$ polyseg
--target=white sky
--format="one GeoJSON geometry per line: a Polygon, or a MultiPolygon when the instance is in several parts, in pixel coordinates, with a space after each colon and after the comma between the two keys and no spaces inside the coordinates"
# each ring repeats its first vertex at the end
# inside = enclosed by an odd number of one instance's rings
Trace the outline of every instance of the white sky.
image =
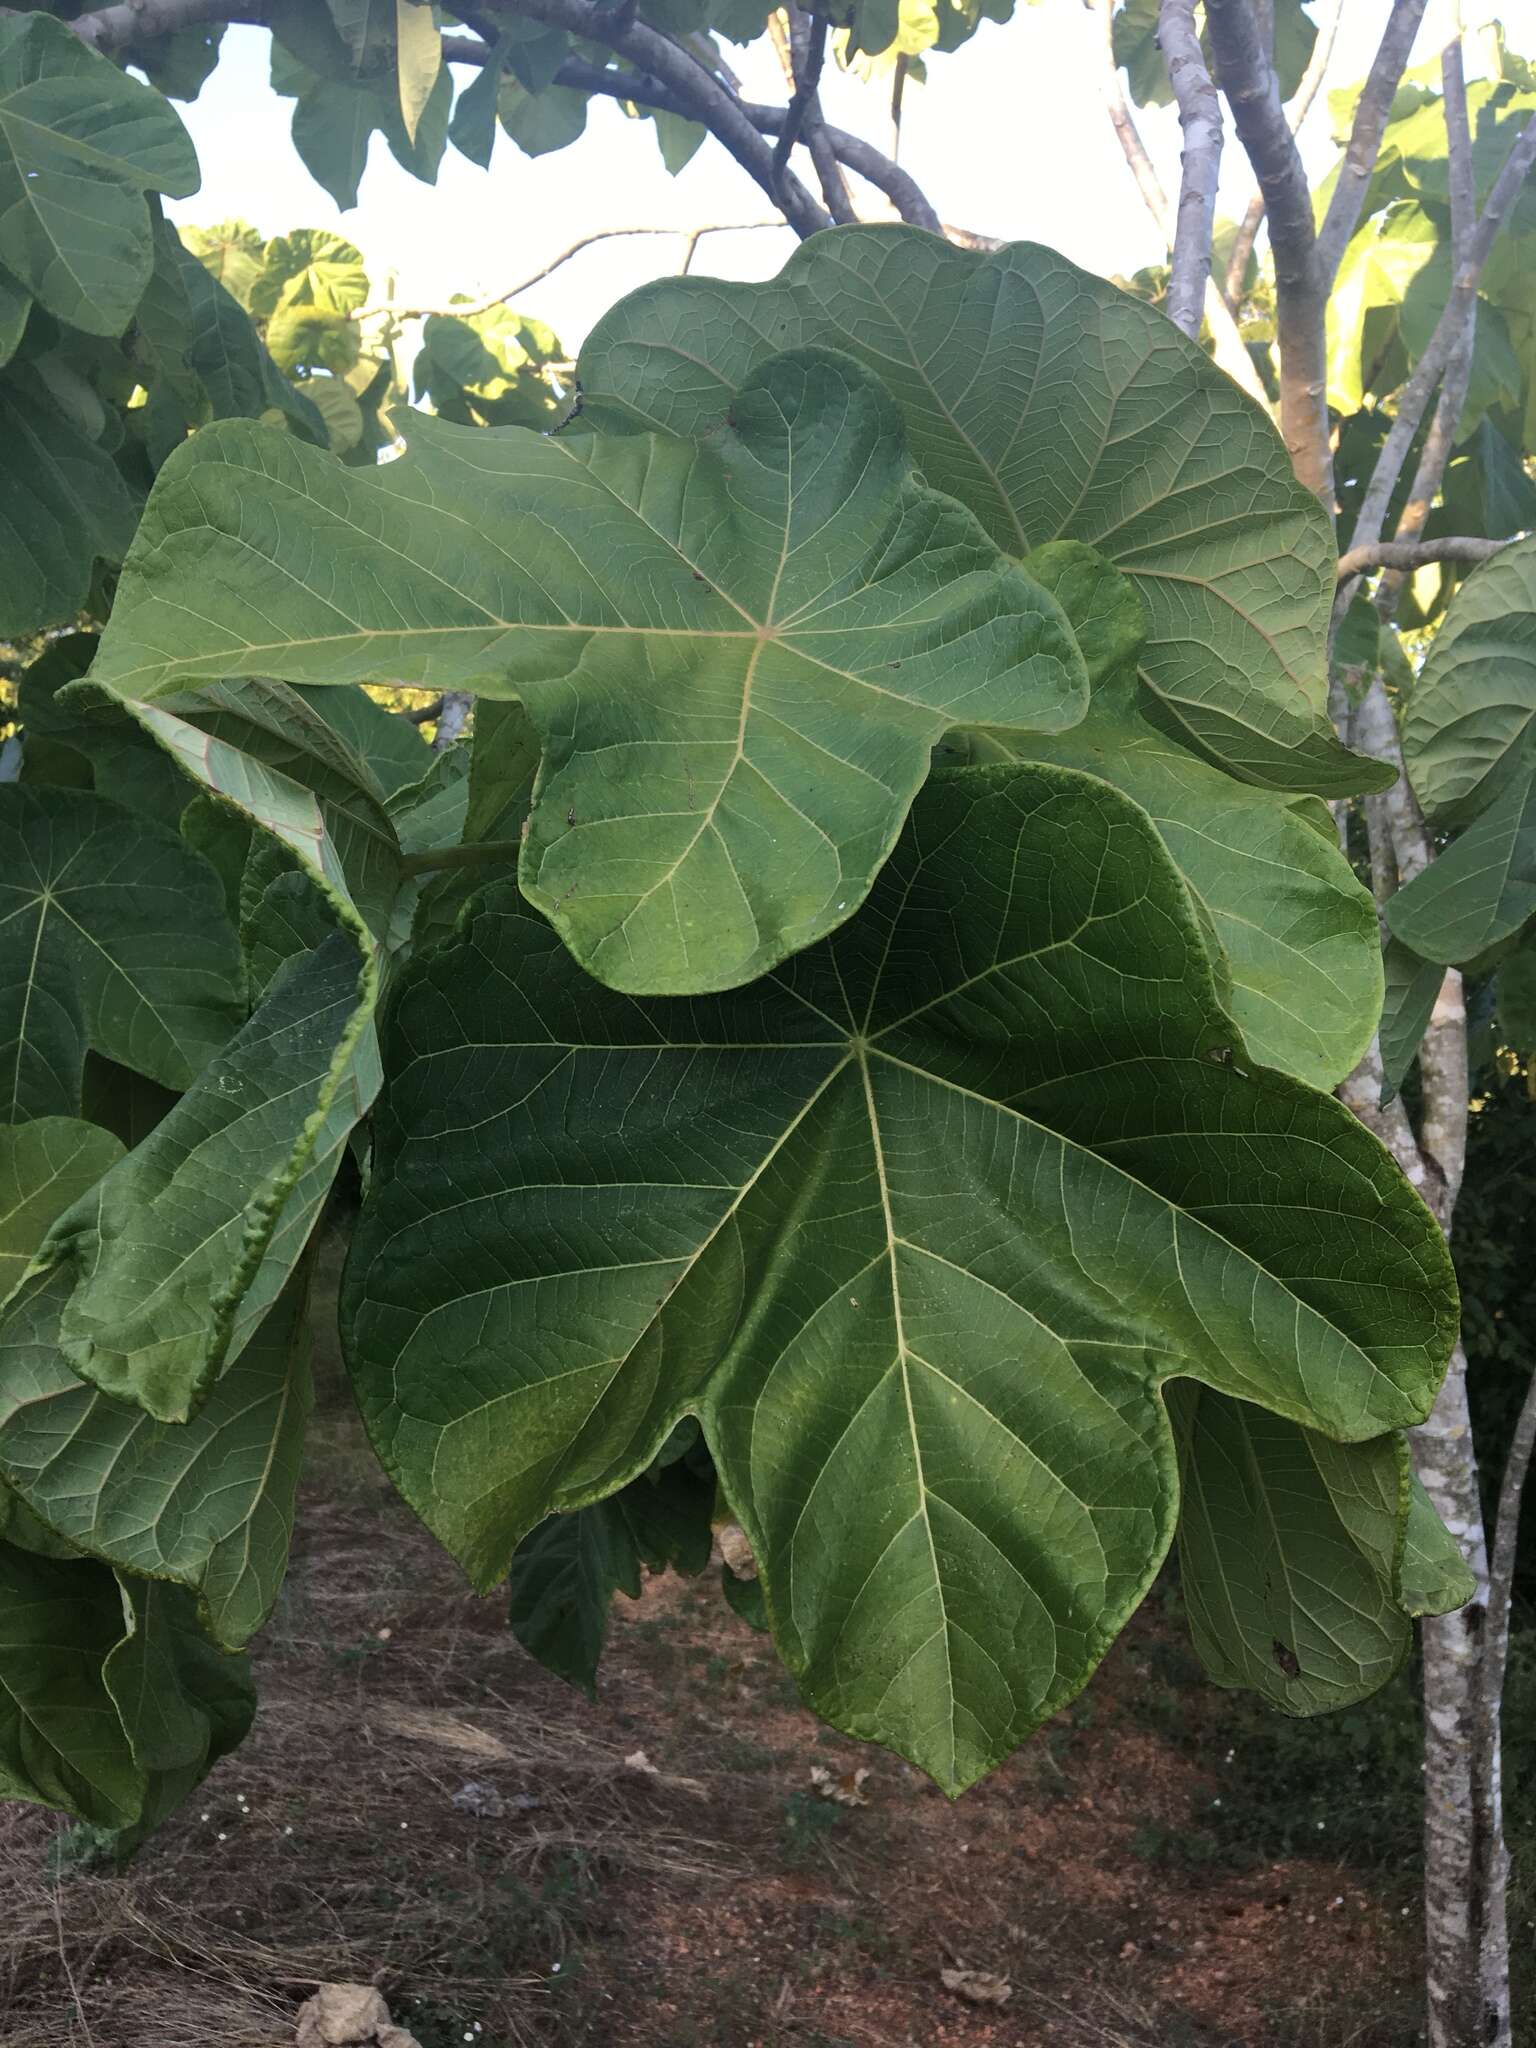
{"type": "MultiPolygon", "coordinates": [[[[629,120],[615,102],[593,99],[587,133],[567,150],[529,160],[500,132],[489,172],[447,149],[436,188],[403,173],[376,134],[357,209],[343,214],[305,171],[288,138],[292,102],[275,96],[267,83],[267,34],[235,26],[227,34],[224,59],[197,101],[181,109],[203,163],[203,190],[168,210],[181,222],[205,224],[242,216],[269,236],[302,226],[332,227],[362,248],[377,289],[393,264],[404,304],[445,303],[454,292],[488,295],[524,279],[582,235],[605,226],[757,220],[771,212],[758,188],[712,140],[677,179],[665,173],[650,122],[629,120]]],[[[961,52],[930,58],[930,82],[907,88],[901,156],[945,220],[998,236],[1047,242],[1092,271],[1128,273],[1163,253],[1109,126],[1097,92],[1098,26],[1077,0],[1041,0],[1002,26],[987,24],[961,52]]],[[[677,267],[682,244],[668,237],[647,236],[599,244],[517,299],[518,309],[546,320],[573,352],[600,313],[626,290],[677,267]]],[[[1386,0],[1347,0],[1333,68],[1302,134],[1304,156],[1316,176],[1332,162],[1325,93],[1363,78],[1387,11],[1386,0]]],[[[706,238],[694,269],[744,279],[772,275],[794,246],[788,230],[706,238]]],[[[883,147],[888,146],[888,83],[867,86],[828,65],[822,88],[827,118],[883,147]]],[[[783,83],[767,40],[744,53],[726,46],[749,99],[783,102],[783,83]]],[[[1171,110],[1145,109],[1137,117],[1167,190],[1177,190],[1179,132],[1171,110]]],[[[1239,150],[1230,135],[1224,165],[1223,212],[1240,214],[1251,189],[1239,150]]],[[[1415,55],[1421,62],[1439,43],[1430,19],[1415,55]]]]}

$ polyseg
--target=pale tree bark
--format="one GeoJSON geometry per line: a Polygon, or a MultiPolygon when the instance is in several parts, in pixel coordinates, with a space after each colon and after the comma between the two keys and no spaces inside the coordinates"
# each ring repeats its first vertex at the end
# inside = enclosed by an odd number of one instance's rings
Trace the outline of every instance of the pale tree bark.
{"type": "MultiPolygon", "coordinates": [[[[1326,12],[1318,24],[1316,41],[1306,69],[1291,100],[1285,106],[1287,123],[1293,136],[1299,133],[1330,66],[1343,10],[1343,0],[1331,0],[1326,12]]],[[[1266,210],[1262,190],[1250,202],[1235,238],[1226,273],[1225,296],[1235,306],[1240,299],[1247,267],[1266,210]]]]}
{"type": "MultiPolygon", "coordinates": [[[[1426,1986],[1431,2048],[1507,2048],[1511,2038],[1498,1756],[1501,1673],[1490,1668],[1483,1628],[1491,1587],[1467,1404],[1465,1354],[1458,1344],[1432,1416],[1414,1438],[1415,1464],[1432,1502],[1464,1551],[1476,1582],[1476,1596],[1459,1614],[1424,1623],[1426,1986]]],[[[1326,299],[1343,252],[1354,233],[1394,97],[1423,9],[1422,0],[1397,0],[1356,114],[1344,164],[1319,235],[1313,236],[1310,198],[1248,0],[1208,0],[1208,19],[1222,85],[1269,210],[1276,271],[1283,423],[1297,473],[1332,508],[1325,387],[1326,299]]],[[[1536,155],[1536,121],[1514,148],[1475,227],[1459,42],[1443,64],[1453,203],[1453,292],[1427,352],[1408,380],[1344,561],[1378,558],[1387,506],[1432,394],[1441,388],[1442,405],[1422,456],[1396,544],[1415,546],[1444,473],[1465,397],[1478,277],[1494,238],[1536,155]]],[[[1378,1047],[1339,1092],[1383,1140],[1449,1235],[1464,1164],[1468,1115],[1466,1021],[1461,976],[1452,969],[1445,976],[1420,1052],[1423,1111],[1415,1133],[1400,1101],[1383,1108],[1378,1047]]],[[[1350,723],[1354,744],[1400,769],[1395,787],[1364,805],[1378,903],[1429,865],[1435,847],[1404,775],[1394,713],[1378,675],[1350,723]]],[[[1381,609],[1390,618],[1397,597],[1390,574],[1381,609]]]]}
{"type": "MultiPolygon", "coordinates": [[[[1425,1906],[1426,1980],[1431,2048],[1507,2048],[1512,2038],[1508,1980],[1507,1853],[1503,1837],[1500,1761],[1508,1579],[1496,1596],[1487,1551],[1467,1397],[1465,1354],[1459,1345],[1432,1415],[1414,1437],[1415,1466],[1434,1506],[1461,1546],[1475,1578],[1475,1596],[1458,1614],[1425,1619],[1422,1630],[1425,1733],[1425,1906]],[[1497,1603],[1500,1640],[1485,1622],[1497,1603]]],[[[1349,555],[1376,544],[1401,467],[1438,381],[1439,400],[1395,535],[1399,547],[1414,547],[1442,483],[1466,398],[1471,370],[1478,276],[1536,155],[1536,120],[1523,133],[1477,219],[1460,42],[1443,52],[1442,69],[1452,216],[1452,291],[1428,350],[1399,397],[1399,413],[1365,496],[1349,555]]],[[[1464,1164],[1467,1124],[1466,1024],[1460,975],[1448,971],[1419,1054],[1424,1109],[1416,1149],[1431,1178],[1426,1195],[1449,1236],[1464,1164]]],[[[1391,850],[1381,849],[1382,819],[1367,806],[1373,858],[1397,884],[1408,883],[1433,860],[1433,843],[1404,776],[1384,815],[1391,850]]],[[[1354,719],[1353,738],[1401,766],[1394,717],[1378,674],[1354,719]]],[[[1498,1545],[1510,1572],[1522,1474],[1518,1430],[1506,1476],[1498,1545]]],[[[1390,564],[1375,599],[1386,631],[1399,603],[1406,567],[1390,564]]]]}
{"type": "Polygon", "coordinates": [[[1160,0],[1158,38],[1175,96],[1183,137],[1181,186],[1175,214],[1167,313],[1173,324],[1192,339],[1199,336],[1210,270],[1212,235],[1223,138],[1220,102],[1201,51],[1193,0],[1160,0]]]}
{"type": "MultiPolygon", "coordinates": [[[[1173,249],[1174,213],[1143,142],[1122,88],[1113,50],[1112,19],[1115,0],[1089,0],[1099,26],[1100,52],[1097,74],[1100,93],[1127,164],[1166,248],[1173,249]]],[[[1207,278],[1204,306],[1213,339],[1215,360],[1250,397],[1269,411],[1269,400],[1230,308],[1212,276],[1207,278]]]]}

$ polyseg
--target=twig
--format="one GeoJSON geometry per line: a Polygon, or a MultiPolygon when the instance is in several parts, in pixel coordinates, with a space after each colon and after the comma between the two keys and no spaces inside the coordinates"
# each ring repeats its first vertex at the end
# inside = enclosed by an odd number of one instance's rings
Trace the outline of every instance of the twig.
{"type": "Polygon", "coordinates": [[[1499,1491],[1490,1560],[1490,1581],[1486,1615],[1482,1675],[1485,1704],[1497,1712],[1503,1691],[1507,1665],[1510,1611],[1522,1497],[1536,1445],[1536,1374],[1533,1374],[1508,1445],[1499,1491]]]}
{"type": "Polygon", "coordinates": [[[1398,395],[1396,416],[1387,436],[1360,509],[1351,540],[1352,547],[1375,541],[1381,534],[1390,500],[1429,400],[1447,366],[1463,325],[1467,300],[1475,296],[1479,278],[1495,240],[1536,159],[1536,117],[1531,116],[1492,186],[1464,260],[1457,268],[1451,294],[1422,356],[1398,395]]]}
{"type": "MultiPolygon", "coordinates": [[[[495,14],[507,12],[567,30],[576,37],[608,47],[672,95],[671,109],[705,126],[783,212],[790,226],[803,238],[830,224],[830,217],[788,168],[775,170],[772,154],[734,92],[693,54],[641,20],[624,22],[598,0],[516,0],[516,7],[495,6],[495,14]]],[[[610,78],[600,89],[622,98],[640,96],[627,89],[629,81],[610,78]]],[[[471,55],[466,49],[456,52],[448,46],[463,39],[448,38],[444,54],[471,55]]]]}
{"type": "MultiPolygon", "coordinates": [[[[1100,26],[1101,60],[1098,69],[1099,90],[1128,166],[1165,246],[1171,248],[1174,236],[1173,215],[1158,175],[1146,150],[1122,88],[1113,49],[1112,21],[1114,0],[1090,0],[1100,26]]],[[[1213,279],[1208,278],[1204,309],[1214,337],[1216,361],[1249,395],[1268,410],[1267,396],[1232,313],[1213,279]]]]}
{"type": "Polygon", "coordinates": [[[1334,191],[1317,237],[1317,276],[1319,288],[1326,297],[1356,227],[1378,156],[1382,136],[1426,6],[1426,0],[1394,0],[1372,67],[1362,88],[1334,191]]]}
{"type": "Polygon", "coordinates": [[[438,315],[469,320],[523,295],[588,248],[609,239],[661,235],[685,237],[691,251],[703,237],[718,233],[756,231],[766,229],[784,230],[786,224],[781,214],[769,219],[746,222],[705,223],[690,229],[650,224],[615,227],[596,231],[578,239],[537,271],[510,286],[474,302],[441,306],[399,307],[391,303],[363,307],[347,317],[359,323],[387,312],[399,322],[421,320],[438,315]]]}
{"type": "Polygon", "coordinates": [[[1177,103],[1183,138],[1181,187],[1175,215],[1167,312],[1171,322],[1192,339],[1199,335],[1210,268],[1211,242],[1223,139],[1220,102],[1202,54],[1195,18],[1195,0],[1160,0],[1159,39],[1177,103]]]}
{"type": "Polygon", "coordinates": [[[421,725],[433,722],[441,716],[444,705],[444,698],[440,695],[424,706],[400,708],[396,714],[411,723],[421,725]]]}
{"type": "Polygon", "coordinates": [[[1325,294],[1319,290],[1310,186],[1281,103],[1272,65],[1260,38],[1247,0],[1208,0],[1207,19],[1213,49],[1238,134],[1265,200],[1276,279],[1276,329],[1280,355],[1281,427],[1297,478],[1332,508],[1332,468],[1326,401],[1325,294]]]}
{"type": "MultiPolygon", "coordinates": [[[[823,198],[834,223],[846,225],[858,221],[838,159],[827,138],[819,93],[819,81],[824,64],[828,23],[823,16],[801,9],[791,0],[786,0],[785,13],[788,23],[793,72],[797,80],[803,77],[811,83],[802,124],[803,137],[817,175],[823,198]]],[[[782,133],[775,153],[785,149],[782,133]]]]}
{"type": "Polygon", "coordinates": [[[1395,571],[1410,571],[1426,565],[1447,561],[1479,564],[1491,558],[1508,545],[1508,541],[1469,536],[1447,536],[1426,540],[1400,540],[1368,542],[1351,548],[1338,559],[1337,572],[1340,582],[1381,567],[1395,571]]]}
{"type": "MultiPolygon", "coordinates": [[[[1291,100],[1285,103],[1287,123],[1293,136],[1298,135],[1330,66],[1343,10],[1343,0],[1331,0],[1328,12],[1318,26],[1316,40],[1306,68],[1291,100]]],[[[1247,267],[1266,211],[1264,197],[1261,191],[1252,198],[1239,227],[1229,259],[1224,288],[1226,299],[1235,307],[1241,300],[1247,267]]]]}
{"type": "MultiPolygon", "coordinates": [[[[1477,291],[1466,293],[1460,330],[1452,344],[1437,404],[1394,536],[1400,542],[1416,541],[1422,533],[1451,456],[1469,390],[1476,338],[1477,291]]],[[[1443,116],[1446,130],[1453,275],[1457,274],[1470,253],[1477,220],[1476,187],[1460,35],[1442,51],[1443,116]]],[[[1378,584],[1374,603],[1384,625],[1397,614],[1407,578],[1395,566],[1378,584]]]]}

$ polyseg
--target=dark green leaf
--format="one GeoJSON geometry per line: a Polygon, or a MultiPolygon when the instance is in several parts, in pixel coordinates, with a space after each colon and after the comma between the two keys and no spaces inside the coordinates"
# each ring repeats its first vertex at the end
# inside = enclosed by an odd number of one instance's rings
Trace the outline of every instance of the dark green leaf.
{"type": "Polygon", "coordinates": [[[1450,965],[1463,965],[1515,934],[1536,912],[1536,777],[1530,773],[1512,782],[1444,851],[1389,900],[1385,913],[1392,933],[1423,959],[1450,965]]]}
{"type": "Polygon", "coordinates": [[[304,1281],[294,1280],[190,1422],[165,1424],[82,1383],[59,1354],[56,1326],[67,1285],[58,1277],[44,1287],[33,1285],[0,1324],[0,1477],[72,1548],[153,1579],[175,1581],[197,1596],[214,1640],[232,1650],[244,1646],[271,1612],[284,1574],[310,1393],[304,1281]]]}
{"type": "Polygon", "coordinates": [[[97,796],[24,784],[0,786],[0,1121],[77,1112],[86,1046],[173,1088],[184,1088],[230,1035],[240,1018],[238,957],[216,878],[174,833],[97,796]]]}
{"type": "Polygon", "coordinates": [[[88,334],[117,335],[125,329],[149,278],[153,259],[148,190],[186,197],[198,188],[198,169],[190,137],[164,98],[89,48],[67,25],[37,12],[0,18],[0,261],[53,315],[88,334]]]}
{"type": "Polygon", "coordinates": [[[13,637],[74,618],[85,606],[97,561],[114,567],[121,562],[133,535],[139,509],[110,454],[73,424],[37,373],[28,365],[15,363],[0,378],[0,444],[6,455],[0,467],[0,637],[13,637]]]}
{"type": "Polygon", "coordinates": [[[1099,780],[1033,764],[933,776],[862,914],[833,939],[734,997],[671,1003],[628,1000],[593,985],[510,888],[492,890],[454,938],[408,968],[391,1025],[393,1081],[378,1120],[373,1176],[347,1271],[343,1321],[352,1375],[374,1444],[410,1502],[482,1586],[495,1584],[530,1527],[611,1495],[647,1465],[683,1414],[698,1415],[728,1499],[758,1559],[780,1650],[815,1710],[847,1731],[895,1746],[953,1790],[971,1782],[1077,1691],[1153,1578],[1172,1532],[1178,1489],[1161,1385],[1185,1375],[1344,1440],[1365,1440],[1426,1412],[1455,1331],[1455,1292],[1442,1237],[1386,1155],[1337,1101],[1275,1074],[1244,1070],[1184,887],[1143,813],[1099,780]]]}

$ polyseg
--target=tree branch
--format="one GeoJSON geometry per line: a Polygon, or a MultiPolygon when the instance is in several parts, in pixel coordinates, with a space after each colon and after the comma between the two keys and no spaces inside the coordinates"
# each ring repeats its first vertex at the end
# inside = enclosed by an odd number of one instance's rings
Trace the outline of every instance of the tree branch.
{"type": "Polygon", "coordinates": [[[788,0],[784,10],[787,29],[785,52],[791,96],[772,160],[778,177],[782,179],[795,145],[803,139],[816,169],[825,202],[834,221],[844,225],[856,219],[835,157],[824,137],[819,98],[819,83],[825,60],[828,26],[826,18],[814,13],[808,14],[788,0]]]}
{"type": "Polygon", "coordinates": [[[1158,37],[1176,99],[1183,137],[1181,187],[1175,215],[1167,314],[1174,325],[1191,338],[1198,338],[1205,300],[1223,136],[1220,102],[1205,63],[1195,22],[1195,0],[1160,0],[1158,37]]]}
{"type": "Polygon", "coordinates": [[[1446,536],[1424,541],[1393,540],[1371,542],[1352,547],[1338,559],[1337,572],[1340,581],[1380,568],[1409,572],[1426,565],[1449,561],[1476,565],[1488,560],[1510,544],[1506,541],[1470,536],[1446,536]]]}
{"type": "Polygon", "coordinates": [[[1281,398],[1280,424],[1297,478],[1332,510],[1332,465],[1326,399],[1326,294],[1319,289],[1310,187],[1281,105],[1275,76],[1247,0],[1208,0],[1207,17],[1213,51],[1238,134],[1264,197],[1275,269],[1281,398]]]}
{"type": "MultiPolygon", "coordinates": [[[[1299,133],[1330,66],[1343,10],[1343,0],[1332,0],[1328,12],[1319,26],[1312,54],[1292,99],[1286,103],[1287,122],[1293,137],[1299,133]]],[[[1246,271],[1265,213],[1265,201],[1261,191],[1251,200],[1233,244],[1225,280],[1225,296],[1234,307],[1240,301],[1246,271]]]]}
{"type": "Polygon", "coordinates": [[[1426,0],[1395,0],[1360,98],[1335,187],[1317,238],[1317,281],[1325,297],[1331,288],[1343,254],[1355,230],[1378,156],[1382,136],[1426,6],[1426,0]]]}
{"type": "MultiPolygon", "coordinates": [[[[1450,460],[1469,389],[1476,338],[1477,296],[1475,286],[1465,297],[1460,328],[1452,343],[1437,403],[1395,536],[1399,542],[1415,541],[1421,535],[1450,460]]],[[[1472,152],[1461,43],[1458,36],[1442,51],[1443,116],[1446,129],[1453,276],[1457,274],[1471,252],[1477,221],[1475,169],[1472,152]]],[[[1374,603],[1384,624],[1396,616],[1407,577],[1395,564],[1378,585],[1374,603]]]]}
{"type": "Polygon", "coordinates": [[[786,229],[786,224],[781,214],[769,219],[745,222],[706,223],[688,229],[652,224],[641,224],[604,229],[582,236],[535,272],[507,288],[472,302],[437,306],[400,306],[391,302],[366,306],[347,316],[349,320],[358,324],[388,312],[397,322],[412,321],[437,316],[472,319],[529,291],[588,248],[610,239],[649,236],[682,237],[692,250],[703,237],[718,233],[786,229]]]}
{"type": "MultiPolygon", "coordinates": [[[[214,22],[270,26],[270,7],[253,0],[177,0],[124,0],[124,4],[109,5],[77,16],[65,24],[88,46],[105,54],[114,54],[129,45],[171,34],[178,30],[214,22]]],[[[5,7],[1,12],[9,14],[25,11],[5,7]]]]}
{"type": "Polygon", "coordinates": [[[1464,324],[1467,304],[1475,297],[1478,281],[1493,244],[1536,159],[1536,117],[1530,117],[1492,187],[1463,261],[1457,266],[1451,295],[1422,356],[1398,396],[1397,410],[1362,503],[1351,539],[1351,548],[1379,540],[1390,500],[1429,400],[1447,366],[1464,324]]]}
{"type": "Polygon", "coordinates": [[[462,736],[468,724],[473,702],[473,694],[463,690],[446,690],[440,699],[436,728],[431,745],[433,753],[442,753],[462,736]]]}
{"type": "Polygon", "coordinates": [[[772,155],[735,94],[691,54],[642,21],[627,21],[597,0],[501,0],[489,0],[494,14],[534,19],[612,49],[673,96],[672,108],[706,127],[775,204],[780,206],[793,230],[803,238],[831,224],[829,216],[788,168],[776,171],[772,155]]]}
{"type": "MultiPolygon", "coordinates": [[[[1166,196],[1125,98],[1113,50],[1112,23],[1114,0],[1090,0],[1101,27],[1101,62],[1098,68],[1099,89],[1127,163],[1166,248],[1171,248],[1174,236],[1173,216],[1166,196]]],[[[1212,331],[1216,362],[1259,404],[1269,411],[1267,396],[1231,311],[1213,279],[1208,278],[1204,309],[1212,331]]]]}

